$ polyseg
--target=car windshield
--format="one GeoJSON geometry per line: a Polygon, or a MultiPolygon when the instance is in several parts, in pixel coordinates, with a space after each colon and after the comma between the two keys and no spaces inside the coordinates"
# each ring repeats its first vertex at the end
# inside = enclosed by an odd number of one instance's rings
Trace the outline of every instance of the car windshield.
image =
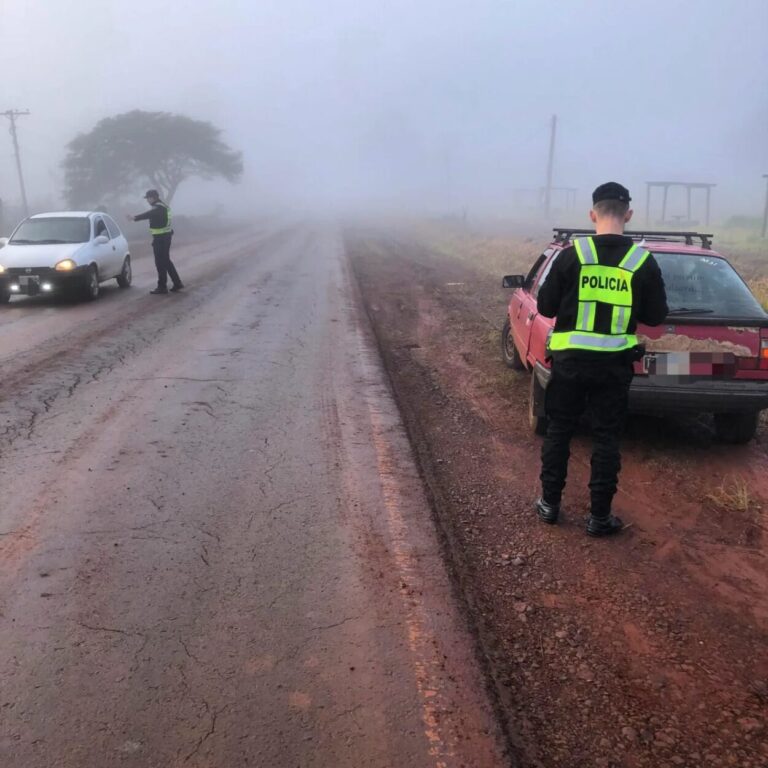
{"type": "Polygon", "coordinates": [[[663,273],[670,314],[710,314],[722,317],[764,317],[765,313],[744,282],[728,262],[721,258],[692,254],[670,253],[653,253],[663,273]]]}
{"type": "Polygon", "coordinates": [[[45,218],[32,218],[25,221],[18,227],[10,242],[17,245],[34,244],[45,244],[78,243],[88,242],[90,238],[90,220],[86,217],[47,217],[45,218]]]}

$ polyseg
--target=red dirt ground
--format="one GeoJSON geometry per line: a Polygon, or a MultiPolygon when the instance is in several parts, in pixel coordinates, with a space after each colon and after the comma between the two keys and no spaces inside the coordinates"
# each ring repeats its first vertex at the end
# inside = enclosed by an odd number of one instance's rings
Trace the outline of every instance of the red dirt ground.
{"type": "Polygon", "coordinates": [[[624,446],[624,469],[615,510],[632,526],[616,540],[590,540],[583,531],[588,499],[589,437],[586,429],[574,446],[563,524],[553,529],[538,523],[531,509],[538,489],[540,440],[529,432],[526,415],[528,376],[507,370],[500,362],[498,336],[509,294],[493,279],[415,242],[356,230],[347,234],[347,247],[428,487],[457,582],[477,631],[481,650],[518,765],[524,768],[652,768],[732,766],[762,768],[768,765],[768,569],[764,501],[768,496],[768,431],[765,426],[752,444],[737,448],[716,443],[706,420],[632,418],[624,446]]]}

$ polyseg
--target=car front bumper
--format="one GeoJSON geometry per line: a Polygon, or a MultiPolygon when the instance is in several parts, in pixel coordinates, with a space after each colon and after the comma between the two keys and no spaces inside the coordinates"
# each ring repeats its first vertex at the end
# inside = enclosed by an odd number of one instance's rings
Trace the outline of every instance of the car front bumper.
{"type": "Polygon", "coordinates": [[[82,266],[66,272],[58,271],[52,268],[15,269],[7,269],[0,277],[0,290],[8,290],[12,295],[23,295],[30,296],[50,294],[65,292],[82,285],[88,268],[87,266],[82,266]]]}

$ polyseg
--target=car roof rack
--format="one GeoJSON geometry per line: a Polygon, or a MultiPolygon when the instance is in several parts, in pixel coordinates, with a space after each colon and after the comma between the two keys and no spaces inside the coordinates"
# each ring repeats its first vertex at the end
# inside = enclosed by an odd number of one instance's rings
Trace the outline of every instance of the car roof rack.
{"type": "MultiPolygon", "coordinates": [[[[640,231],[625,231],[624,235],[637,240],[647,240],[667,242],[678,242],[682,240],[688,245],[694,245],[694,240],[700,240],[702,248],[709,250],[711,248],[713,235],[706,233],[670,231],[654,231],[642,230],[640,231]]],[[[569,241],[576,235],[594,236],[594,230],[586,229],[554,227],[553,230],[555,234],[555,242],[562,243],[569,241]]]]}

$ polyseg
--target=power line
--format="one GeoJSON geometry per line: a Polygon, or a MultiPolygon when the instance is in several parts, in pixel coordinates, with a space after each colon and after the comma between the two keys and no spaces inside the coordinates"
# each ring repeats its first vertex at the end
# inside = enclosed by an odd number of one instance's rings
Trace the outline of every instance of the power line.
{"type": "Polygon", "coordinates": [[[14,147],[19,183],[25,216],[29,216],[29,210],[22,169],[21,159],[16,127],[16,118],[22,116],[26,116],[30,114],[29,110],[8,110],[0,114],[10,120],[10,131],[14,147]]]}

